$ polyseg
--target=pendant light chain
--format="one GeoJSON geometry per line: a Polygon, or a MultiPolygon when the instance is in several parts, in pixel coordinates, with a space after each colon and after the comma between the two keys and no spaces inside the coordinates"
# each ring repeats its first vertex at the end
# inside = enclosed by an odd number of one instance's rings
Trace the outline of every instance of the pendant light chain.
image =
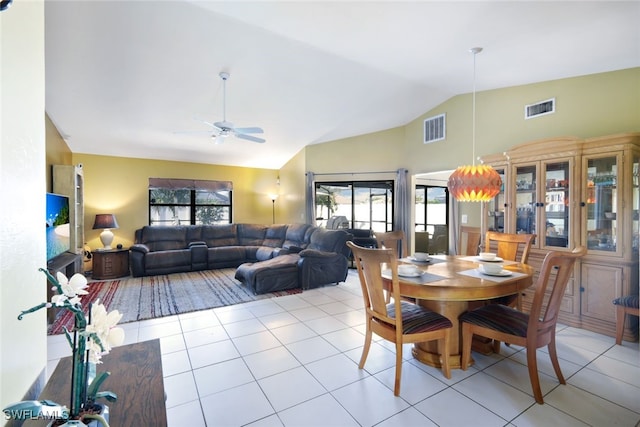
{"type": "Polygon", "coordinates": [[[476,58],[478,53],[482,52],[482,48],[478,47],[470,48],[470,52],[473,53],[473,82],[472,105],[472,153],[473,157],[472,161],[472,165],[475,166],[476,158],[476,74],[476,58]]]}

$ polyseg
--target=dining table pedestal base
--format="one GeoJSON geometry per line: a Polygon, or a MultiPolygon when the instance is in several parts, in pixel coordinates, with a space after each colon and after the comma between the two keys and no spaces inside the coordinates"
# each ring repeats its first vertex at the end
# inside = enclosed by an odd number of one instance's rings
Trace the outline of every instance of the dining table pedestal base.
{"type": "MultiPolygon", "coordinates": [[[[462,342],[458,318],[463,313],[468,310],[468,301],[448,301],[426,300],[417,300],[418,304],[443,315],[449,319],[453,325],[451,332],[449,346],[450,351],[449,360],[450,369],[461,369],[461,364],[462,342]]],[[[413,356],[422,363],[438,368],[442,367],[441,353],[438,347],[438,341],[429,341],[431,342],[416,343],[412,351],[413,356]]]]}

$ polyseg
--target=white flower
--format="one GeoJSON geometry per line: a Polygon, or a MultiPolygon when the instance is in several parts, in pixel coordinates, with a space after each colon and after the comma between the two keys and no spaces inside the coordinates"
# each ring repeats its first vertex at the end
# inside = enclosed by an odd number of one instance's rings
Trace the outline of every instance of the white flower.
{"type": "Polygon", "coordinates": [[[121,345],[124,340],[124,329],[115,326],[122,317],[122,314],[117,310],[107,313],[105,306],[97,301],[91,306],[91,322],[87,325],[86,330],[87,335],[95,334],[102,344],[102,348],[96,343],[91,340],[88,345],[90,352],[91,361],[98,364],[101,356],[108,353],[113,346],[121,345]]]}
{"type": "Polygon", "coordinates": [[[85,276],[79,273],[73,275],[70,280],[61,272],[57,272],[56,277],[62,289],[63,294],[69,298],[73,298],[80,295],[87,295],[88,293],[85,289],[88,287],[87,280],[85,276]]]}

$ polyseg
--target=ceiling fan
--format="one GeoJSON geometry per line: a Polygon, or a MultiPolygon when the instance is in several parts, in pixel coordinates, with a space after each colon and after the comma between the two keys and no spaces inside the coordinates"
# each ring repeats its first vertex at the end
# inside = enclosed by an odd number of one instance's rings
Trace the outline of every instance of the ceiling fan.
{"type": "Polygon", "coordinates": [[[223,82],[223,120],[218,122],[211,123],[206,121],[202,121],[214,129],[212,136],[216,144],[222,143],[229,136],[233,136],[237,138],[259,143],[263,143],[267,140],[249,134],[261,134],[264,132],[262,128],[258,127],[235,127],[234,124],[226,120],[226,83],[230,75],[226,72],[220,72],[219,75],[223,82]]]}

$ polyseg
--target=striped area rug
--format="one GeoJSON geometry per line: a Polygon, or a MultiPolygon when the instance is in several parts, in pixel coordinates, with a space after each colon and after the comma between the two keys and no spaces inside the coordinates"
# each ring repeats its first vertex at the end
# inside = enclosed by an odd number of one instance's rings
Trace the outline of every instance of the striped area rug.
{"type": "MultiPolygon", "coordinates": [[[[98,300],[105,305],[107,311],[118,310],[124,315],[119,323],[124,323],[231,305],[274,297],[300,293],[301,289],[297,289],[257,295],[234,278],[235,268],[222,269],[154,276],[91,282],[88,289],[89,294],[82,297],[84,307],[87,311],[89,303],[98,300]]],[[[53,324],[49,326],[48,335],[62,334],[65,326],[70,330],[73,326],[73,316],[67,309],[58,314],[53,324]]]]}

